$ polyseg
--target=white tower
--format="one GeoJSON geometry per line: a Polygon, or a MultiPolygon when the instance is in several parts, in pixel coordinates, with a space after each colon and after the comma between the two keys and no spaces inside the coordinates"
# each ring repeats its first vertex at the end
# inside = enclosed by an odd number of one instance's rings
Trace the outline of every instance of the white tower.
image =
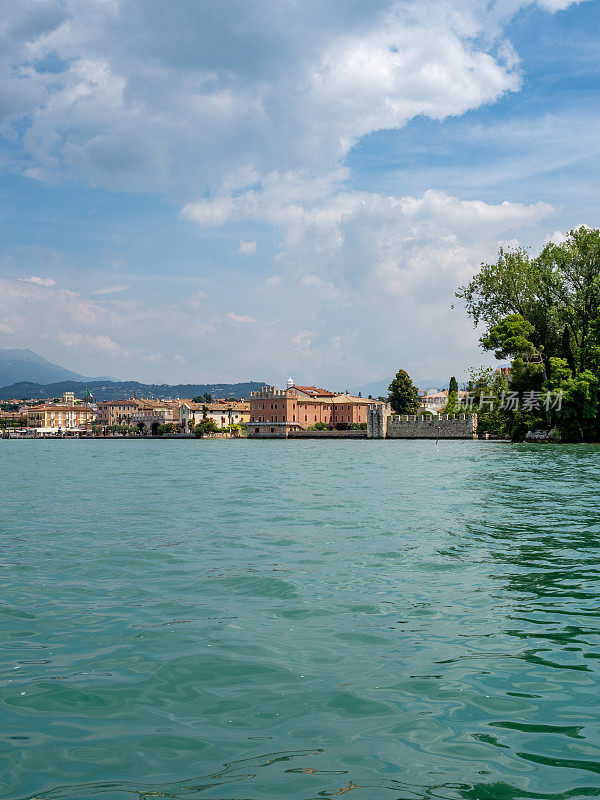
{"type": "Polygon", "coordinates": [[[289,377],[286,384],[287,389],[291,388],[295,386],[294,380],[290,377],[289,377]]]}

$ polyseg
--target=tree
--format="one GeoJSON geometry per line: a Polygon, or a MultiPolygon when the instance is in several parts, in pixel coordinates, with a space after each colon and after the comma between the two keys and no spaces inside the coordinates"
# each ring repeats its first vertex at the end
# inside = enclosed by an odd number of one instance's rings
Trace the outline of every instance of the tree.
{"type": "Polygon", "coordinates": [[[214,433],[218,432],[218,428],[216,424],[213,420],[204,418],[206,419],[201,420],[195,427],[194,430],[195,435],[200,438],[207,434],[214,433]]]}
{"type": "Polygon", "coordinates": [[[467,312],[477,326],[482,322],[490,328],[498,324],[507,316],[518,314],[533,326],[534,336],[533,345],[543,348],[547,358],[556,355],[562,337],[562,329],[553,300],[555,278],[546,260],[531,259],[527,252],[521,248],[510,251],[500,250],[497,262],[493,264],[481,264],[480,270],[470,283],[458,289],[455,296],[465,301],[467,312]]]}
{"type": "Polygon", "coordinates": [[[542,414],[531,408],[510,414],[513,438],[525,434],[527,425],[558,426],[562,438],[569,440],[596,440],[600,438],[600,394],[597,377],[600,371],[600,230],[581,227],[569,232],[561,244],[548,243],[535,259],[521,249],[500,252],[496,264],[482,264],[479,272],[468,285],[459,288],[456,295],[465,301],[467,311],[476,325],[484,322],[486,329],[480,340],[484,349],[493,350],[497,358],[511,358],[510,391],[519,393],[562,392],[562,405],[549,405],[542,414]]]}
{"type": "Polygon", "coordinates": [[[557,424],[563,437],[571,441],[592,440],[598,440],[599,432],[597,423],[598,407],[600,399],[600,382],[598,376],[587,370],[574,375],[565,359],[551,359],[551,378],[552,386],[562,392],[562,400],[561,407],[554,412],[557,424]]]}
{"type": "Polygon", "coordinates": [[[409,415],[416,414],[420,404],[417,387],[415,387],[410,377],[406,371],[401,369],[397,373],[388,388],[389,394],[389,401],[395,414],[402,415],[409,415]]]}
{"type": "Polygon", "coordinates": [[[502,398],[507,392],[507,380],[491,367],[483,367],[477,368],[471,367],[468,371],[470,377],[467,386],[469,396],[472,401],[472,411],[477,414],[477,427],[479,432],[488,433],[494,435],[507,435],[508,431],[506,414],[502,407],[502,398]]]}
{"type": "Polygon", "coordinates": [[[159,426],[157,430],[158,435],[161,436],[165,434],[171,434],[177,432],[177,426],[173,423],[164,423],[159,426]]]}
{"type": "Polygon", "coordinates": [[[451,376],[449,383],[448,396],[448,401],[443,411],[444,414],[449,415],[455,415],[458,409],[458,383],[455,377],[451,376]]]}

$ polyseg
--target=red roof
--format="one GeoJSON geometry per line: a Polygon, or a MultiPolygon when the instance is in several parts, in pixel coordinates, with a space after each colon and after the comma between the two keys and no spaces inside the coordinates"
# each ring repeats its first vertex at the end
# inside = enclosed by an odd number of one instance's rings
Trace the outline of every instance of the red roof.
{"type": "Polygon", "coordinates": [[[298,390],[315,397],[332,397],[336,396],[335,393],[331,392],[327,390],[317,388],[314,386],[297,386],[291,387],[298,389],[298,390]]]}

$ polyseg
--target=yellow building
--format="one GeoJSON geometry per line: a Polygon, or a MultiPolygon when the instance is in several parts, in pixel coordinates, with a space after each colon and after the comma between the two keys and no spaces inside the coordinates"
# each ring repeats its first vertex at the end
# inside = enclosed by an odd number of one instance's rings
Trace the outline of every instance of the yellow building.
{"type": "Polygon", "coordinates": [[[46,404],[27,408],[27,426],[35,428],[40,432],[46,432],[55,433],[59,431],[72,431],[85,429],[86,423],[89,425],[93,422],[95,415],[92,410],[82,405],[59,405],[46,404]]]}

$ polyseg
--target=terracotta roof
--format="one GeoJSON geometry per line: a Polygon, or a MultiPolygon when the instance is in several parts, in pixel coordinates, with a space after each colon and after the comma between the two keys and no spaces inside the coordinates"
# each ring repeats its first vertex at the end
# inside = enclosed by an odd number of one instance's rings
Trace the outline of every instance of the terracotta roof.
{"type": "MultiPolygon", "coordinates": [[[[28,407],[28,411],[52,411],[52,410],[61,412],[66,411],[86,411],[86,406],[81,404],[79,405],[64,405],[44,404],[38,406],[28,407]]],[[[89,413],[92,413],[92,410],[88,408],[89,413]]]]}
{"type": "Polygon", "coordinates": [[[343,403],[352,404],[350,403],[361,404],[376,404],[382,401],[379,401],[367,398],[343,394],[334,397],[332,402],[341,404],[343,403]]]}
{"type": "Polygon", "coordinates": [[[225,412],[229,409],[236,411],[250,411],[250,403],[239,401],[223,401],[221,402],[214,402],[205,404],[209,411],[218,411],[225,412]]]}
{"type": "Polygon", "coordinates": [[[113,400],[111,401],[102,401],[97,403],[98,406],[127,405],[136,406],[140,405],[138,401],[130,400],[113,400]]]}
{"type": "Polygon", "coordinates": [[[320,389],[314,386],[301,386],[297,385],[289,388],[295,388],[303,392],[312,396],[319,397],[334,397],[335,393],[331,392],[328,390],[320,389]]]}
{"type": "Polygon", "coordinates": [[[190,400],[186,400],[181,403],[180,402],[180,407],[184,406],[184,405],[188,407],[189,409],[193,411],[197,411],[202,409],[202,405],[194,402],[190,400]]]}

